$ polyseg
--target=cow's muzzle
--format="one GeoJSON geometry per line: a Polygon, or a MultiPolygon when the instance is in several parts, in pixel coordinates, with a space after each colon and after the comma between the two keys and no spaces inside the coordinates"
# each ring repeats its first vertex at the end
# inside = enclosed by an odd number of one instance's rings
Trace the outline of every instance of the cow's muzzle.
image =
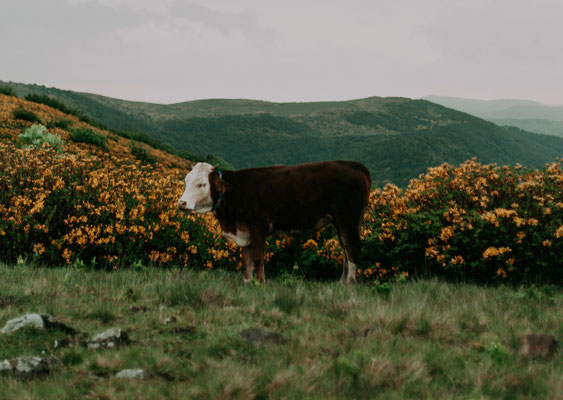
{"type": "Polygon", "coordinates": [[[178,209],[182,210],[183,211],[192,212],[195,211],[187,207],[187,202],[184,200],[179,200],[178,203],[178,209]]]}

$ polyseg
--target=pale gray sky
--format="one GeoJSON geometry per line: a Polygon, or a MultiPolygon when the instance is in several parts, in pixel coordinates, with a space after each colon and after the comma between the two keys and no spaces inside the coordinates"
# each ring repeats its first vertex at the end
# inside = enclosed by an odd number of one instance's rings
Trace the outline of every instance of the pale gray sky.
{"type": "Polygon", "coordinates": [[[550,104],[563,104],[563,0],[199,0],[0,0],[0,79],[96,93],[119,98],[165,103],[206,98],[249,98],[278,101],[340,100],[373,96],[402,96],[416,98],[432,94],[486,99],[499,98],[531,99],[550,104]]]}

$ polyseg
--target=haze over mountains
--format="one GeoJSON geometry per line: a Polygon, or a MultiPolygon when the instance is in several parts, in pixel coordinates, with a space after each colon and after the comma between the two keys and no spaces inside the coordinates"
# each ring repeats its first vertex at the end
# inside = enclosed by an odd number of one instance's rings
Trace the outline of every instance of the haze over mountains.
{"type": "Polygon", "coordinates": [[[475,156],[481,163],[517,164],[539,167],[563,155],[563,138],[535,134],[512,127],[501,127],[477,117],[425,100],[373,97],[351,101],[296,103],[275,103],[253,100],[235,100],[215,99],[185,102],[167,105],[128,101],[92,94],[0,81],[0,85],[11,86],[20,97],[33,93],[47,95],[82,111],[113,129],[145,132],[177,149],[202,154],[218,154],[237,168],[333,159],[348,159],[362,161],[370,170],[375,184],[380,185],[390,182],[403,186],[428,168],[446,162],[456,165],[475,156]]]}
{"type": "Polygon", "coordinates": [[[549,134],[563,137],[563,106],[546,105],[538,102],[526,100],[480,100],[441,96],[428,96],[423,99],[485,119],[500,125],[509,125],[518,127],[532,132],[549,134]]]}

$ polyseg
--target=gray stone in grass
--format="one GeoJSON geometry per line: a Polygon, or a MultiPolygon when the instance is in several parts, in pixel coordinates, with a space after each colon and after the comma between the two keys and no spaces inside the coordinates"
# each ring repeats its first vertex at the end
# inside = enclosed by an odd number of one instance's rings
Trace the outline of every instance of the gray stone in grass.
{"type": "Polygon", "coordinates": [[[147,373],[142,369],[126,369],[119,371],[115,376],[116,378],[133,379],[138,379],[142,380],[147,378],[147,373]]]}
{"type": "Polygon", "coordinates": [[[552,356],[557,350],[559,346],[553,335],[543,334],[529,334],[524,336],[522,345],[521,350],[521,355],[525,357],[534,358],[548,358],[552,356]]]}
{"type": "Polygon", "coordinates": [[[9,334],[24,328],[32,328],[41,330],[50,329],[58,329],[68,333],[73,334],[77,332],[72,328],[55,319],[55,318],[47,314],[30,313],[19,317],[9,320],[0,331],[3,334],[9,334]]]}
{"type": "Polygon", "coordinates": [[[26,356],[13,359],[0,361],[0,376],[13,376],[23,378],[27,378],[47,374],[61,366],[61,362],[55,357],[43,358],[35,356],[26,356]]]}
{"type": "Polygon", "coordinates": [[[127,334],[120,328],[111,328],[107,330],[96,335],[90,339],[86,341],[87,349],[94,349],[107,348],[109,349],[117,347],[121,345],[129,343],[129,339],[127,334]]]}
{"type": "Polygon", "coordinates": [[[272,343],[275,344],[282,344],[287,342],[287,339],[282,335],[278,333],[266,331],[260,328],[250,328],[239,332],[239,335],[244,339],[247,344],[254,345],[263,345],[272,343]]]}

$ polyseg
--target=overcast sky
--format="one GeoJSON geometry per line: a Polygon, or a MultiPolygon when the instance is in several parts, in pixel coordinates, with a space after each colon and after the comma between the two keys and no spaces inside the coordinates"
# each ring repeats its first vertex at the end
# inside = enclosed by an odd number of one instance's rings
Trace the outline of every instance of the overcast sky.
{"type": "Polygon", "coordinates": [[[96,93],[118,98],[164,103],[207,98],[250,98],[275,101],[340,100],[374,96],[401,96],[417,98],[432,94],[486,99],[501,98],[531,99],[550,104],[563,104],[563,1],[556,0],[189,0],[0,0],[0,79],[96,93]]]}

